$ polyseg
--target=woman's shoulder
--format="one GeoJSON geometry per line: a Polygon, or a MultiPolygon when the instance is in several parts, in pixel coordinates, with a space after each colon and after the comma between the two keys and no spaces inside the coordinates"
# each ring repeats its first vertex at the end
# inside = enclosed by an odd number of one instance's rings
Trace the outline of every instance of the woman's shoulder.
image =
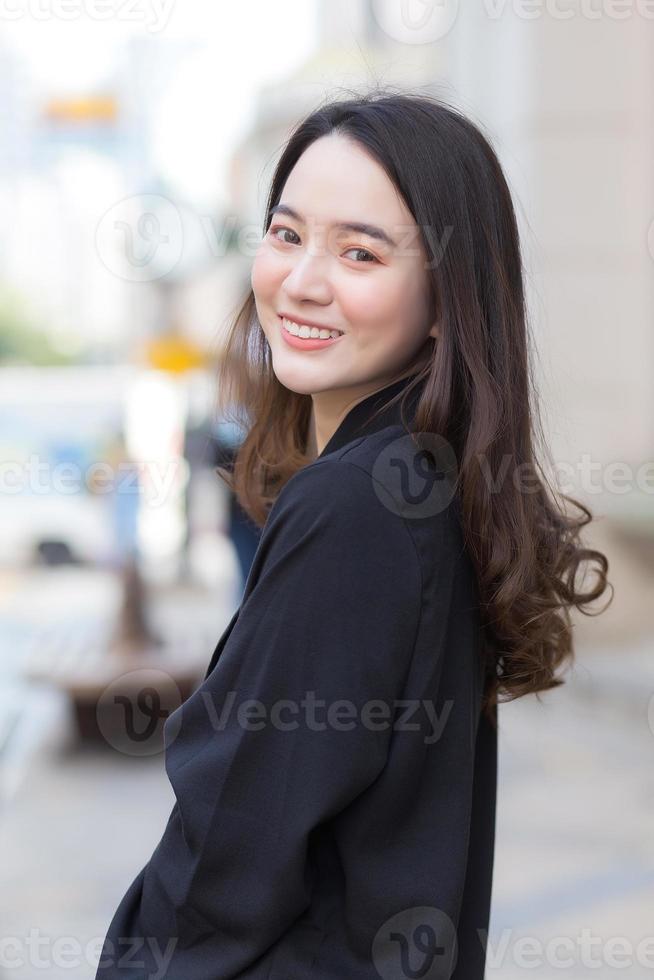
{"type": "Polygon", "coordinates": [[[271,582],[277,595],[286,589],[304,593],[309,582],[316,582],[327,603],[330,596],[343,596],[343,617],[358,609],[357,615],[380,615],[379,602],[418,614],[423,586],[423,576],[414,541],[402,517],[389,508],[365,470],[349,461],[329,456],[317,459],[296,472],[286,483],[278,495],[269,513],[254,560],[250,585],[261,588],[261,582],[271,582]]]}
{"type": "Polygon", "coordinates": [[[458,500],[454,492],[451,469],[431,438],[416,440],[398,424],[366,435],[325,456],[319,457],[296,472],[283,487],[269,515],[269,523],[284,525],[290,533],[298,533],[303,525],[320,526],[325,534],[348,533],[359,539],[370,534],[380,543],[385,540],[415,550],[422,544],[426,547],[451,542],[459,549],[461,536],[458,500]]]}
{"type": "Polygon", "coordinates": [[[329,494],[341,499],[349,509],[363,511],[373,510],[384,523],[402,521],[408,529],[423,528],[442,533],[447,528],[456,535],[461,529],[460,502],[456,492],[456,460],[448,442],[435,433],[410,433],[402,425],[393,425],[366,435],[315,461],[295,474],[288,486],[288,494],[296,498],[312,487],[323,495],[329,494]]]}
{"type": "Polygon", "coordinates": [[[357,543],[371,551],[384,543],[396,549],[411,549],[413,546],[402,516],[389,503],[384,487],[376,480],[369,464],[356,454],[345,454],[338,453],[320,457],[295,472],[282,488],[270,511],[264,530],[272,538],[296,539],[306,533],[314,539],[340,537],[343,549],[357,543]]]}
{"type": "Polygon", "coordinates": [[[373,511],[383,523],[392,523],[393,513],[385,507],[383,497],[379,493],[369,461],[354,455],[344,455],[340,453],[318,458],[300,469],[285,483],[270,513],[291,511],[313,517],[321,514],[333,518],[338,515],[357,517],[363,517],[373,511]]]}

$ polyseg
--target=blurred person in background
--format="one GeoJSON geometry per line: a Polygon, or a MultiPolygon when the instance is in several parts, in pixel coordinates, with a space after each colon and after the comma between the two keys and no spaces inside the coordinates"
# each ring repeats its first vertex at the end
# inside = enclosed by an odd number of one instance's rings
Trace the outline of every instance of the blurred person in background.
{"type": "MultiPolygon", "coordinates": [[[[241,594],[245,585],[260,538],[261,529],[246,513],[233,490],[229,488],[228,527],[229,537],[235,549],[241,576],[241,594]]],[[[234,421],[224,420],[215,422],[212,428],[212,454],[214,465],[218,468],[231,471],[234,467],[239,447],[244,435],[243,428],[234,421]]]]}
{"type": "MultiPolygon", "coordinates": [[[[187,425],[184,440],[184,456],[189,466],[189,478],[186,489],[187,533],[184,546],[185,550],[184,574],[190,575],[188,553],[193,532],[191,511],[194,505],[193,485],[202,472],[210,469],[214,480],[216,467],[232,468],[243,433],[242,427],[233,422],[222,419],[203,419],[201,423],[193,426],[187,425]]],[[[239,580],[235,589],[237,600],[241,597],[260,536],[260,528],[248,517],[230,488],[217,486],[216,492],[222,489],[226,492],[227,498],[225,529],[236,555],[239,580]]]]}
{"type": "Polygon", "coordinates": [[[251,292],[235,318],[219,387],[226,404],[246,407],[250,421],[230,472],[224,472],[244,510],[263,530],[242,603],[217,644],[202,685],[167,721],[166,769],[177,799],[161,841],[124,896],[110,924],[96,977],[111,980],[157,975],[174,980],[274,980],[424,975],[483,980],[492,884],[496,803],[498,703],[563,684],[556,671],[573,657],[570,608],[583,609],[606,591],[608,563],[603,553],[585,548],[579,536],[591,513],[568,514],[547,485],[537,460],[520,247],[511,195],[495,152],[480,128],[457,110],[428,96],[374,92],[324,103],[299,123],[283,148],[268,195],[264,237],[252,268],[251,292]],[[284,716],[251,724],[228,705],[235,689],[260,709],[285,708],[284,716]],[[350,708],[348,719],[297,721],[310,693],[317,704],[350,708]],[[411,717],[394,729],[392,711],[360,724],[350,709],[410,705],[411,717]],[[576,574],[585,561],[595,564],[598,580],[584,592],[577,589],[576,574]],[[211,724],[208,699],[222,715],[219,731],[211,724]],[[130,966],[130,942],[140,969],[130,966]]]}
{"type": "Polygon", "coordinates": [[[138,522],[141,494],[140,477],[138,465],[130,456],[127,450],[124,434],[119,431],[105,449],[103,458],[110,469],[111,477],[111,492],[113,540],[114,551],[109,560],[109,564],[118,571],[122,573],[126,567],[137,564],[139,559],[138,522]]]}

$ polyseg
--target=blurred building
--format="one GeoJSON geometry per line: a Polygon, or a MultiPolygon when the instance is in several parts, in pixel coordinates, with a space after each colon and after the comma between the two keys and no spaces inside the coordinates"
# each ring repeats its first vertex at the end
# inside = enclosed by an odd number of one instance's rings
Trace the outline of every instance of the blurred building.
{"type": "MultiPolygon", "coordinates": [[[[146,337],[156,326],[158,311],[155,299],[114,255],[104,251],[96,238],[103,222],[122,220],[121,201],[165,193],[152,158],[152,132],[160,95],[188,46],[181,42],[163,47],[154,38],[128,38],[112,77],[91,90],[44,91],[33,85],[19,55],[9,51],[0,61],[0,135],[2,142],[0,206],[3,222],[0,250],[0,284],[9,282],[27,298],[34,320],[51,334],[62,350],[77,352],[98,362],[128,359],[134,337],[146,337]]],[[[128,228],[122,241],[117,243],[129,251],[128,228]]]]}
{"type": "MultiPolygon", "coordinates": [[[[526,252],[529,295],[541,365],[541,385],[554,457],[576,465],[581,454],[588,453],[608,477],[612,463],[623,463],[634,470],[651,456],[654,443],[654,250],[647,234],[654,216],[654,186],[651,179],[654,120],[652,25],[634,7],[626,17],[612,18],[607,8],[591,17],[576,3],[565,19],[545,14],[525,20],[508,3],[496,20],[475,4],[462,9],[450,42],[454,52],[452,80],[464,107],[471,108],[497,136],[498,149],[516,195],[526,252]]],[[[620,520],[653,518],[652,496],[634,485],[627,493],[605,490],[588,496],[592,506],[620,520]]]]}

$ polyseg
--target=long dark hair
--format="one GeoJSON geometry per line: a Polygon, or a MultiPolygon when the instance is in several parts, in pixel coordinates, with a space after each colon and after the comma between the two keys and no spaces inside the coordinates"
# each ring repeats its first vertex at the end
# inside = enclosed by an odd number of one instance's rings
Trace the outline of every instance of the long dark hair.
{"type": "MultiPolygon", "coordinates": [[[[557,500],[538,461],[536,450],[548,455],[536,405],[518,229],[510,192],[494,149],[478,127],[456,109],[428,95],[385,90],[325,102],[298,124],[285,144],[271,181],[264,226],[265,235],[289,174],[304,151],[318,138],[337,132],[355,142],[382,166],[416,220],[429,260],[430,299],[441,328],[426,357],[416,363],[416,384],[424,385],[415,416],[415,430],[445,436],[457,456],[457,482],[465,541],[477,573],[488,671],[484,707],[492,721],[497,703],[564,684],[555,670],[573,655],[571,607],[592,616],[585,608],[607,589],[608,560],[602,552],[582,546],[580,530],[593,519],[587,507],[566,495],[557,500]],[[596,582],[584,592],[575,583],[583,562],[596,562],[596,582]],[[577,517],[565,512],[565,501],[579,510],[577,517]],[[500,492],[494,483],[503,474],[500,492]]],[[[282,485],[308,461],[306,449],[312,397],[287,390],[273,374],[269,348],[250,292],[234,319],[219,370],[218,387],[221,404],[240,407],[246,414],[237,416],[247,431],[232,471],[221,471],[247,513],[261,526],[282,485]]]]}

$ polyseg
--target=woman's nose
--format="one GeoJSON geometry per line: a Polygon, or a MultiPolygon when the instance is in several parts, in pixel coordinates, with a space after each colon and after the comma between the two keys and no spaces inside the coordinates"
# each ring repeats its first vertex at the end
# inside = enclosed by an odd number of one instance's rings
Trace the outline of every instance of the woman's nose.
{"type": "Polygon", "coordinates": [[[310,300],[323,304],[331,302],[333,292],[327,270],[327,260],[325,256],[307,251],[301,256],[297,258],[284,281],[284,287],[289,297],[296,302],[303,300],[310,300]]]}

